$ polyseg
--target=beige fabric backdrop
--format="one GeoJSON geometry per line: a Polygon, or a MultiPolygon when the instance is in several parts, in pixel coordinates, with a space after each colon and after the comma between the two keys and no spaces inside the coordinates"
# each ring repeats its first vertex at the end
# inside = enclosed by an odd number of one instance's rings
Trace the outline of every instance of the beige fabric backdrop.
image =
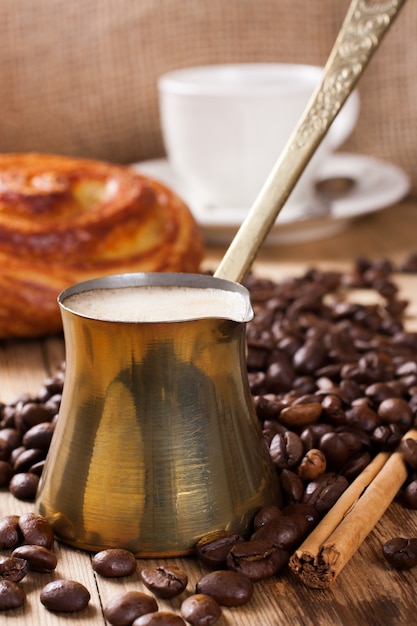
{"type": "MultiPolygon", "coordinates": [[[[345,15],[350,0],[0,0],[0,152],[35,150],[80,156],[95,157],[117,162],[132,162],[163,155],[158,117],[156,79],[160,74],[174,68],[197,64],[258,61],[324,63],[345,15]]],[[[360,83],[362,107],[358,128],[344,149],[387,159],[402,166],[413,178],[413,191],[417,195],[417,84],[415,75],[417,64],[417,1],[409,0],[360,83]]]]}

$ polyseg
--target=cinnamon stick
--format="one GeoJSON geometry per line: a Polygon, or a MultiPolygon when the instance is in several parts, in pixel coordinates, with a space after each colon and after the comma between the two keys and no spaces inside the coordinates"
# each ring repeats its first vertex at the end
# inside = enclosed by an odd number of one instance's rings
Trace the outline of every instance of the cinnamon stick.
{"type": "MultiPolygon", "coordinates": [[[[390,505],[407,477],[407,469],[401,452],[397,450],[393,453],[380,453],[352,483],[318,525],[291,557],[289,565],[291,569],[308,586],[314,588],[326,588],[330,586],[390,505]]],[[[410,438],[417,439],[417,430],[411,429],[402,439],[410,438]]]]}

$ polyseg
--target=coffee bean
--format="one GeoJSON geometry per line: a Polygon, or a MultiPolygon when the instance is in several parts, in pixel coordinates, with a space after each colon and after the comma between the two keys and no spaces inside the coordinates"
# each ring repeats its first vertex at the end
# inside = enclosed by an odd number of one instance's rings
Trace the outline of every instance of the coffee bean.
{"type": "Polygon", "coordinates": [[[92,567],[98,574],[104,577],[112,578],[129,576],[136,572],[137,566],[137,562],[135,556],[130,552],[124,549],[105,549],[95,554],[92,559],[92,567]]]}
{"type": "Polygon", "coordinates": [[[5,441],[9,449],[12,450],[18,447],[21,443],[21,434],[14,428],[5,428],[0,428],[0,438],[5,441]]]}
{"type": "Polygon", "coordinates": [[[14,462],[13,467],[14,472],[24,472],[28,471],[31,466],[39,461],[44,458],[45,454],[43,450],[38,449],[34,448],[24,449],[17,457],[14,462]]]}
{"type": "Polygon", "coordinates": [[[12,556],[21,558],[27,561],[30,570],[31,570],[43,573],[51,572],[55,570],[57,566],[57,557],[52,551],[42,546],[25,544],[16,548],[12,553],[12,556]]]}
{"type": "Polygon", "coordinates": [[[273,437],[270,446],[270,454],[273,464],[280,469],[290,469],[296,466],[300,461],[304,452],[303,444],[299,436],[294,431],[289,431],[282,434],[278,434],[273,437]]]}
{"type": "Polygon", "coordinates": [[[411,469],[417,470],[417,440],[408,437],[402,441],[400,446],[400,450],[406,462],[411,469]]]}
{"type": "Polygon", "coordinates": [[[12,582],[19,582],[25,577],[29,570],[28,562],[22,558],[20,558],[13,556],[0,556],[0,580],[8,580],[12,582]]]}
{"type": "Polygon", "coordinates": [[[218,570],[205,575],[196,583],[196,593],[208,595],[212,597],[222,606],[234,607],[246,604],[252,597],[254,590],[252,581],[246,576],[238,572],[230,571],[218,570]]]}
{"type": "Polygon", "coordinates": [[[290,516],[298,521],[300,518],[300,516],[305,518],[308,528],[311,529],[320,521],[320,515],[316,509],[312,506],[304,503],[299,502],[297,503],[292,503],[284,507],[282,511],[285,516],[290,516]]]}
{"type": "Polygon", "coordinates": [[[272,505],[266,505],[259,510],[254,519],[253,525],[255,530],[266,524],[268,522],[279,518],[283,516],[283,513],[279,507],[275,505],[271,504],[272,505]]]}
{"type": "Polygon", "coordinates": [[[167,599],[178,595],[184,591],[188,583],[188,575],[176,565],[170,564],[161,565],[142,569],[140,574],[144,585],[158,597],[167,599]]]}
{"type": "Polygon", "coordinates": [[[334,505],[340,496],[348,486],[349,483],[346,477],[330,472],[320,476],[315,480],[308,483],[302,501],[315,507],[319,513],[325,513],[334,505]]]}
{"type": "Polygon", "coordinates": [[[20,538],[20,530],[18,524],[19,516],[15,515],[10,515],[4,517],[0,519],[0,550],[13,548],[17,546],[19,542],[20,538]]]}
{"type": "Polygon", "coordinates": [[[408,508],[413,509],[417,509],[417,479],[409,483],[404,489],[402,495],[402,500],[404,505],[408,508]]]}
{"type": "Polygon", "coordinates": [[[55,424],[51,422],[42,422],[30,428],[24,435],[22,441],[23,445],[28,449],[32,448],[39,449],[45,452],[49,449],[50,444],[55,428],[55,424]]]}
{"type": "Polygon", "coordinates": [[[49,421],[52,417],[51,413],[45,405],[37,402],[28,402],[17,408],[15,420],[17,429],[24,432],[33,426],[42,422],[49,421]]]}
{"type": "Polygon", "coordinates": [[[251,541],[259,540],[266,541],[271,545],[277,548],[290,552],[296,548],[301,543],[307,528],[309,526],[304,516],[288,515],[275,520],[272,520],[254,532],[251,537],[251,541]]]}
{"type": "Polygon", "coordinates": [[[382,424],[373,431],[372,436],[372,442],[377,446],[379,450],[384,451],[391,451],[395,449],[399,444],[401,440],[402,434],[400,427],[396,424],[382,424]]]}
{"type": "Polygon", "coordinates": [[[59,579],[51,582],[44,586],[40,594],[40,601],[50,612],[77,612],[86,608],[90,600],[90,593],[82,584],[76,581],[59,579]]]}
{"type": "Polygon", "coordinates": [[[365,451],[352,456],[342,468],[341,467],[340,473],[344,476],[350,481],[357,477],[367,466],[370,463],[371,459],[369,452],[365,451]]]}
{"type": "Polygon", "coordinates": [[[326,463],[327,463],[325,454],[320,450],[313,448],[308,450],[302,459],[298,468],[298,474],[302,480],[313,480],[326,471],[326,463]]]}
{"type": "Polygon", "coordinates": [[[159,611],[155,612],[149,613],[135,619],[131,626],[185,626],[185,622],[180,616],[168,611],[159,611]]]}
{"type": "Polygon", "coordinates": [[[8,486],[13,476],[13,469],[11,465],[8,461],[0,460],[0,488],[8,486]]]}
{"type": "Polygon", "coordinates": [[[158,608],[155,598],[147,594],[137,591],[127,591],[117,595],[110,600],[104,609],[104,618],[113,626],[130,626],[136,618],[146,614],[156,612],[158,608]]]}
{"type": "Polygon", "coordinates": [[[0,433],[0,460],[2,461],[6,461],[9,459],[11,452],[12,448],[11,447],[7,441],[1,437],[1,430],[0,433]]]}
{"type": "Polygon", "coordinates": [[[9,485],[9,490],[16,499],[27,501],[33,501],[35,498],[39,482],[39,476],[29,472],[22,472],[14,475],[11,479],[9,485]]]}
{"type": "Polygon", "coordinates": [[[52,527],[46,519],[40,515],[32,512],[20,516],[19,521],[19,527],[26,543],[34,545],[42,546],[48,549],[52,549],[54,545],[54,533],[52,527]]]}
{"type": "Polygon", "coordinates": [[[315,422],[318,420],[322,412],[321,404],[317,401],[306,404],[294,404],[288,407],[283,408],[279,417],[280,422],[289,428],[299,428],[315,422]]]}
{"type": "Polygon", "coordinates": [[[267,539],[253,539],[253,540],[236,544],[230,551],[227,558],[227,565],[230,570],[240,572],[253,581],[259,581],[270,577],[281,571],[288,561],[291,553],[281,548],[275,546],[267,539]]]}
{"type": "Polygon", "coordinates": [[[300,433],[300,438],[303,443],[304,451],[306,452],[311,449],[316,448],[317,450],[321,437],[325,434],[334,431],[334,426],[328,423],[318,422],[307,427],[300,433]]]}
{"type": "Polygon", "coordinates": [[[25,603],[26,595],[24,591],[21,586],[16,583],[9,580],[0,580],[0,610],[3,611],[21,607],[25,603]]]}
{"type": "Polygon", "coordinates": [[[190,626],[210,626],[216,623],[220,618],[222,614],[222,609],[216,600],[211,596],[204,594],[194,594],[184,600],[181,606],[181,613],[186,621],[192,625],[190,626]]]}
{"type": "Polygon", "coordinates": [[[382,547],[384,557],[388,563],[396,569],[405,570],[411,569],[413,567],[417,566],[417,538],[407,538],[397,537],[385,542],[382,547]]]}
{"type": "Polygon", "coordinates": [[[414,416],[411,408],[406,400],[401,398],[389,398],[380,403],[378,410],[378,415],[383,423],[395,423],[401,428],[402,432],[406,432],[412,425],[414,420],[414,416]]]}
{"type": "Polygon", "coordinates": [[[211,569],[221,569],[226,567],[226,561],[227,555],[232,547],[237,543],[244,540],[243,536],[239,534],[226,531],[214,531],[206,535],[197,542],[195,550],[196,551],[196,555],[205,565],[211,569]]]}
{"type": "Polygon", "coordinates": [[[280,480],[281,487],[284,494],[287,503],[292,503],[301,501],[304,493],[304,484],[301,478],[296,473],[285,469],[281,471],[280,480]]]}

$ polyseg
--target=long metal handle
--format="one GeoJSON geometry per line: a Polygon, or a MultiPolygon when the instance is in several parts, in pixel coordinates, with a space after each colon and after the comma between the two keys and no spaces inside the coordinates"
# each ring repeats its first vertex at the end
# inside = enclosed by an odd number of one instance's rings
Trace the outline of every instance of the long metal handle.
{"type": "Polygon", "coordinates": [[[406,0],[386,0],[376,3],[371,0],[353,0],[325,67],[322,79],[314,93],[303,115],[248,214],[215,272],[215,276],[237,282],[241,282],[250,268],[256,255],[295,185],[347,98],[353,90],[375,51],[406,0]]]}

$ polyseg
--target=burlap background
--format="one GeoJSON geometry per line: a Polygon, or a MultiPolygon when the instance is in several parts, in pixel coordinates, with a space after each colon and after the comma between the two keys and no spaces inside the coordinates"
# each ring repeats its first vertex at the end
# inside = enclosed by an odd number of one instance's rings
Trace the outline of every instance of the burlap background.
{"type": "MultiPolygon", "coordinates": [[[[324,63],[345,15],[350,0],[6,0],[0,0],[0,152],[34,150],[107,159],[111,161],[132,162],[155,157],[163,154],[158,118],[156,80],[163,72],[178,67],[198,64],[255,61],[324,63]]],[[[413,192],[417,194],[417,83],[415,75],[417,64],[417,1],[409,0],[360,83],[362,107],[358,128],[344,149],[387,159],[402,166],[413,178],[413,192]]]]}

